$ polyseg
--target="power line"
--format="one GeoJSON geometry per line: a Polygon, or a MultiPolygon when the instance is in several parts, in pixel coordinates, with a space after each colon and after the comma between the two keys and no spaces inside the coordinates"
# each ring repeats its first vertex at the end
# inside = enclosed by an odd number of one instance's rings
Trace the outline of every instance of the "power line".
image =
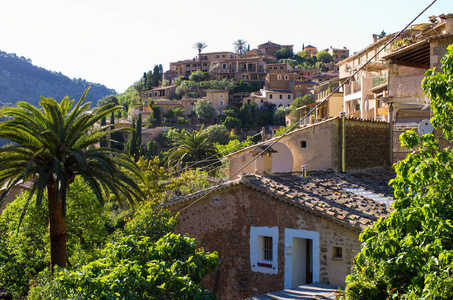
{"type": "Polygon", "coordinates": [[[302,118],[297,122],[286,132],[282,135],[278,137],[252,159],[238,170],[227,178],[226,180],[222,180],[215,188],[209,190],[203,195],[200,198],[179,210],[180,212],[186,209],[205,198],[210,192],[214,191],[222,186],[232,178],[253,162],[279,141],[285,136],[290,133],[293,129],[300,125],[300,123],[308,117],[320,106],[325,102],[329,100],[331,96],[339,90],[361,70],[366,66],[403,32],[416,20],[438,0],[434,0],[425,8],[409,23],[400,31],[393,36],[389,41],[384,44],[379,51],[378,51],[359,68],[336,88],[324,99],[315,106],[302,118]]]}

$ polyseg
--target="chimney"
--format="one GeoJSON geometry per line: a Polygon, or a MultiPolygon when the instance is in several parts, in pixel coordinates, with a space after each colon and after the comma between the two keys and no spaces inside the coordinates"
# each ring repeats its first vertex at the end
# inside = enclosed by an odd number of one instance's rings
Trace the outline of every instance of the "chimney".
{"type": "Polygon", "coordinates": [[[445,26],[445,30],[446,34],[451,33],[453,33],[453,14],[449,14],[445,16],[445,21],[446,25],[445,26]]]}
{"type": "Polygon", "coordinates": [[[433,15],[434,16],[430,16],[429,19],[429,21],[433,24],[437,23],[437,17],[433,15]]]}
{"type": "Polygon", "coordinates": [[[378,38],[377,34],[374,34],[372,35],[373,39],[373,43],[376,43],[378,39],[378,38]]]}
{"type": "Polygon", "coordinates": [[[308,166],[306,165],[301,165],[303,177],[307,177],[308,173],[308,169],[307,171],[308,166]]]}
{"type": "Polygon", "coordinates": [[[277,153],[277,151],[267,145],[259,145],[251,152],[253,156],[261,155],[260,156],[260,157],[255,160],[255,174],[259,174],[264,172],[270,174],[272,173],[272,155],[273,153],[277,153]]]}

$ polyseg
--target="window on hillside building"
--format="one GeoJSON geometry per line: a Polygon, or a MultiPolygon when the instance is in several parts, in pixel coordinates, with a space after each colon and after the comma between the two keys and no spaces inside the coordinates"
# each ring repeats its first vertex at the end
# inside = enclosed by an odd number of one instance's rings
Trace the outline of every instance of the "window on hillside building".
{"type": "Polygon", "coordinates": [[[222,68],[225,69],[227,68],[227,65],[226,64],[222,64],[222,68]]]}
{"type": "Polygon", "coordinates": [[[283,97],[284,96],[280,94],[279,97],[279,99],[282,99],[283,97]]]}
{"type": "Polygon", "coordinates": [[[219,96],[220,98],[224,98],[222,97],[225,95],[221,94],[219,96]]]}
{"type": "Polygon", "coordinates": [[[268,236],[264,236],[262,237],[263,239],[263,259],[267,261],[272,261],[273,259],[273,241],[272,237],[268,236]]]}
{"type": "Polygon", "coordinates": [[[284,80],[286,80],[290,79],[289,78],[288,74],[287,76],[286,74],[284,78],[286,79],[284,80]]]}
{"type": "Polygon", "coordinates": [[[306,148],[307,146],[307,142],[305,141],[300,141],[300,148],[306,148]]]}
{"type": "Polygon", "coordinates": [[[281,75],[277,75],[277,80],[281,80],[281,75]]]}
{"type": "Polygon", "coordinates": [[[288,95],[288,99],[290,100],[291,99],[291,95],[288,95]]]}
{"type": "Polygon", "coordinates": [[[273,97],[272,93],[271,95],[270,93],[269,98],[272,99],[273,97]]]}
{"type": "Polygon", "coordinates": [[[260,272],[274,274],[278,274],[277,253],[278,249],[277,245],[278,237],[278,227],[251,227],[250,238],[250,259],[252,271],[256,272],[260,272]]]}
{"type": "Polygon", "coordinates": [[[297,97],[301,97],[301,93],[297,93],[297,97]]]}
{"type": "Polygon", "coordinates": [[[220,106],[224,106],[224,101],[222,100],[220,100],[219,103],[220,106]]]}

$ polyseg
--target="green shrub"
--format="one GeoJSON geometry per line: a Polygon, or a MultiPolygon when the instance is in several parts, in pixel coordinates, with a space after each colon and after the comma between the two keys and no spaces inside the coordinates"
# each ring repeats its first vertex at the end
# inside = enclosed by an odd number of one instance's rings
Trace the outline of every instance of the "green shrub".
{"type": "Polygon", "coordinates": [[[387,299],[388,295],[386,291],[382,285],[378,287],[370,281],[362,281],[358,282],[354,282],[348,285],[345,292],[346,292],[347,299],[356,300],[380,300],[387,299]]]}

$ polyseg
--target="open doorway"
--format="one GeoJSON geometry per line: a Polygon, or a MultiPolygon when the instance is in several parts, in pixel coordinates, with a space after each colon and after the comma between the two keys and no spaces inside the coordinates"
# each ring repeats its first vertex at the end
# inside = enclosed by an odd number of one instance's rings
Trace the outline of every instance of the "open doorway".
{"type": "Polygon", "coordinates": [[[292,260],[291,289],[301,285],[313,283],[313,248],[312,250],[313,241],[309,239],[294,237],[292,239],[292,260]]]}
{"type": "Polygon", "coordinates": [[[312,231],[292,229],[285,229],[285,289],[294,288],[298,286],[315,282],[319,282],[319,233],[312,231]]]}

